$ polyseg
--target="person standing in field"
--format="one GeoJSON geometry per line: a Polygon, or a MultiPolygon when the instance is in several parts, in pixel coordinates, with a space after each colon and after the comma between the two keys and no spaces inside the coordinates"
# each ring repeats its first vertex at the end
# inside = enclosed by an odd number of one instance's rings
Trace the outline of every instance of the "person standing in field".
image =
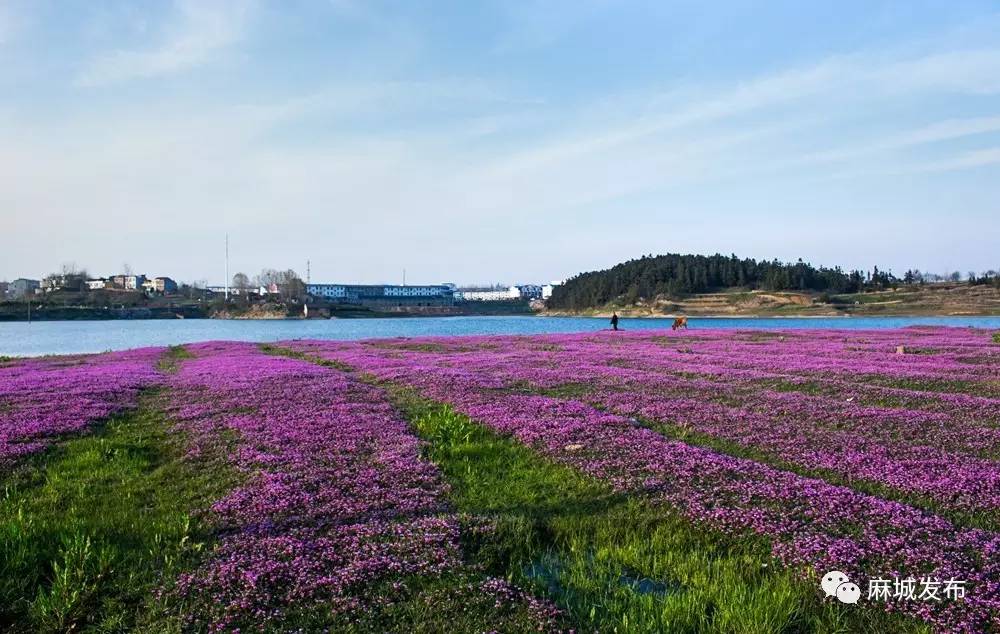
{"type": "Polygon", "coordinates": [[[611,325],[613,330],[616,331],[618,330],[618,326],[619,318],[616,313],[617,312],[613,312],[610,322],[611,325]]]}

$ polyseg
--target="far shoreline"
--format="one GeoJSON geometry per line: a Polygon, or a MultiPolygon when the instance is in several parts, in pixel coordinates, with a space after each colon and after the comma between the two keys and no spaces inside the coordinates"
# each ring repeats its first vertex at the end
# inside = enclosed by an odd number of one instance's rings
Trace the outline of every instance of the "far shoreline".
{"type": "MultiPolygon", "coordinates": [[[[458,339],[469,337],[498,336],[527,337],[576,334],[596,336],[615,336],[606,318],[590,316],[574,319],[531,316],[498,315],[494,316],[454,316],[438,319],[254,319],[250,320],[210,319],[162,320],[140,319],[97,324],[94,320],[53,321],[42,323],[0,322],[0,360],[64,354],[87,354],[148,347],[178,345],[203,341],[239,341],[260,342],[309,339],[323,340],[458,339]]],[[[697,318],[689,321],[691,330],[671,333],[671,319],[627,319],[619,328],[624,336],[644,332],[684,338],[688,331],[692,334],[727,329],[754,332],[802,331],[903,330],[909,327],[928,327],[1000,333],[1000,316],[887,316],[837,319],[808,316],[756,317],[735,317],[726,315],[697,318]]]]}
{"type": "MultiPolygon", "coordinates": [[[[704,315],[685,313],[648,315],[642,315],[618,314],[620,319],[673,319],[685,317],[689,320],[700,319],[825,319],[892,318],[933,318],[976,317],[1000,317],[1000,312],[976,312],[972,313],[926,313],[832,314],[826,315],[818,314],[779,315],[757,314],[716,314],[704,315]]],[[[593,314],[543,313],[536,316],[558,318],[580,318],[611,319],[611,313],[593,314]]]]}
{"type": "MultiPolygon", "coordinates": [[[[323,318],[312,317],[308,318],[290,316],[220,317],[185,317],[80,318],[64,319],[41,318],[23,319],[0,319],[0,324],[11,323],[65,323],[182,322],[303,322],[398,320],[505,318],[533,318],[609,320],[612,314],[564,313],[552,313],[540,312],[532,314],[495,313],[452,314],[388,313],[381,314],[342,316],[323,318]]],[[[704,315],[679,313],[673,314],[639,315],[617,314],[620,320],[668,320],[685,317],[689,320],[757,319],[763,320],[898,319],[942,318],[1000,318],[1000,312],[977,312],[973,313],[915,313],[881,314],[835,314],[831,315],[815,314],[780,315],[756,314],[714,314],[704,315]]]]}

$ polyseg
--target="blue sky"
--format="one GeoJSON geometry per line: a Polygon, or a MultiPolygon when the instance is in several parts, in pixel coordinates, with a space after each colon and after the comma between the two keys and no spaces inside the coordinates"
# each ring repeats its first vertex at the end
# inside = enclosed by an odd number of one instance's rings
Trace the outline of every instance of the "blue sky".
{"type": "Polygon", "coordinates": [[[231,234],[231,271],[312,266],[313,281],[398,281],[405,267],[410,282],[514,282],[558,279],[648,253],[726,253],[848,267],[960,271],[1000,269],[1000,5],[994,2],[614,2],[608,1],[488,2],[235,1],[117,2],[0,0],[0,279],[42,275],[70,262],[107,275],[127,264],[138,272],[223,283],[223,234],[231,234]]]}

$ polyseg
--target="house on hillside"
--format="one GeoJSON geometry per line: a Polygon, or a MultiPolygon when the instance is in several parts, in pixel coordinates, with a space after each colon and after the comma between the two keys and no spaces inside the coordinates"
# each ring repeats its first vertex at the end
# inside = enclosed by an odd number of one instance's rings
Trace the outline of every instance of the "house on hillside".
{"type": "Polygon", "coordinates": [[[47,293],[57,291],[81,291],[87,289],[86,280],[82,275],[72,273],[68,274],[56,274],[48,276],[41,281],[40,286],[41,290],[47,293]]]}
{"type": "Polygon", "coordinates": [[[7,293],[9,299],[20,299],[33,294],[40,289],[40,281],[24,278],[18,278],[9,283],[7,293]]]}
{"type": "Polygon", "coordinates": [[[179,287],[176,281],[168,277],[154,277],[156,292],[163,294],[173,294],[177,293],[179,287]]]}
{"type": "Polygon", "coordinates": [[[178,286],[176,282],[170,278],[162,276],[144,280],[141,285],[142,289],[149,294],[154,294],[163,295],[174,294],[178,291],[178,286]]]}
{"type": "Polygon", "coordinates": [[[542,291],[543,287],[541,285],[531,284],[521,284],[516,287],[520,292],[521,298],[530,300],[542,298],[542,291]]]}
{"type": "Polygon", "coordinates": [[[122,274],[120,275],[116,275],[110,278],[111,283],[110,286],[117,289],[130,290],[141,290],[146,279],[146,275],[140,275],[122,274]]]}
{"type": "Polygon", "coordinates": [[[560,285],[563,283],[561,282],[554,281],[550,283],[542,286],[541,299],[549,299],[552,295],[555,287],[560,285]]]}

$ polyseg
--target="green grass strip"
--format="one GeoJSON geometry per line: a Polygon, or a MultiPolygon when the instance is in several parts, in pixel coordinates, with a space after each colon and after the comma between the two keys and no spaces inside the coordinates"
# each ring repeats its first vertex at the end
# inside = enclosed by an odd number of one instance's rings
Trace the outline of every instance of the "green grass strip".
{"type": "Polygon", "coordinates": [[[157,365],[161,371],[169,373],[175,373],[179,368],[180,363],[184,360],[195,357],[182,345],[175,345],[167,347],[160,358],[157,365]]]}
{"type": "MultiPolygon", "coordinates": [[[[831,484],[850,488],[858,492],[909,505],[943,517],[959,527],[1000,531],[1000,519],[991,514],[977,511],[965,511],[947,507],[930,496],[901,490],[875,481],[847,477],[831,469],[811,467],[786,460],[770,451],[757,447],[744,445],[732,440],[697,431],[687,426],[664,420],[654,420],[641,417],[634,417],[637,423],[666,437],[691,445],[707,448],[719,453],[750,460],[805,477],[823,480],[831,484]]],[[[590,398],[591,389],[584,384],[572,383],[539,390],[523,384],[513,388],[518,392],[548,396],[554,398],[577,400],[602,411],[611,411],[599,402],[590,398]]]]}
{"type": "Polygon", "coordinates": [[[27,463],[1,481],[4,488],[0,504],[0,611],[0,629],[18,632],[111,631],[168,631],[176,628],[164,604],[156,598],[156,590],[196,561],[209,538],[208,526],[193,513],[210,505],[233,480],[219,469],[183,459],[183,439],[169,433],[167,423],[157,404],[158,395],[147,393],[141,399],[139,409],[114,417],[91,435],[70,439],[27,463]]]}
{"type": "Polygon", "coordinates": [[[568,467],[546,460],[512,439],[497,434],[446,407],[427,401],[408,389],[394,388],[389,392],[428,444],[427,456],[441,467],[451,487],[452,504],[467,517],[464,549],[478,563],[516,583],[546,592],[585,630],[631,632],[727,632],[736,633],[929,631],[923,624],[883,612],[821,600],[819,592],[791,570],[775,567],[767,540],[752,536],[737,539],[694,524],[668,508],[634,496],[625,497],[568,467]]]}
{"type": "MultiPolygon", "coordinates": [[[[640,497],[616,494],[601,482],[536,454],[531,449],[405,387],[390,385],[360,373],[358,378],[382,386],[427,444],[426,456],[440,467],[450,486],[450,503],[464,515],[463,550],[471,563],[552,598],[570,614],[579,631],[620,632],[670,632],[755,634],[813,632],[930,632],[929,626],[904,616],[888,614],[878,609],[823,600],[819,588],[792,570],[775,566],[769,541],[759,536],[734,537],[694,524],[673,510],[640,497]]],[[[351,367],[309,354],[269,345],[265,351],[348,371],[351,367]]],[[[564,397],[581,397],[587,390],[570,387],[564,397]]]]}

